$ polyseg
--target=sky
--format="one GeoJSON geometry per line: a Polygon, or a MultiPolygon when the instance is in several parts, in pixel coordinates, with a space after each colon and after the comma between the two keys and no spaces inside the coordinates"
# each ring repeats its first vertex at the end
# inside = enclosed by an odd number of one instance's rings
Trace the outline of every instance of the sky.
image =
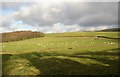
{"type": "Polygon", "coordinates": [[[2,2],[2,4],[0,4],[0,18],[2,19],[0,23],[0,31],[3,32],[9,32],[14,31],[27,30],[38,31],[46,33],[58,33],[67,32],[86,31],[92,31],[106,29],[113,28],[117,28],[118,26],[118,3],[116,2],[56,2],[44,1],[42,2],[2,2]]]}

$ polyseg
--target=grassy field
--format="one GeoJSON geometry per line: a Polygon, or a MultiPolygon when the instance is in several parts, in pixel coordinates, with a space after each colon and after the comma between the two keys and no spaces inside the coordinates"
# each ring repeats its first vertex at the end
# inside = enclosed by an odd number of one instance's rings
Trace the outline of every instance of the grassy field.
{"type": "Polygon", "coordinates": [[[119,41],[118,40],[118,32],[71,32],[67,33],[47,34],[44,36],[46,37],[34,38],[26,40],[13,42],[3,43],[2,46],[2,57],[3,65],[2,63],[3,69],[3,75],[107,75],[112,74],[117,75],[118,73],[119,60],[118,59],[120,47],[119,49],[118,45],[119,41]],[[99,38],[96,36],[102,36],[111,37],[109,38],[99,38]]]}

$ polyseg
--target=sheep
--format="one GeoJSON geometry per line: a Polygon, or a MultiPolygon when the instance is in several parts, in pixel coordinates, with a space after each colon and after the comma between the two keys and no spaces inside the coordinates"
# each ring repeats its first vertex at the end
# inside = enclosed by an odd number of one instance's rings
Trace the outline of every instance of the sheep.
{"type": "Polygon", "coordinates": [[[42,44],[37,44],[40,45],[42,44]]]}

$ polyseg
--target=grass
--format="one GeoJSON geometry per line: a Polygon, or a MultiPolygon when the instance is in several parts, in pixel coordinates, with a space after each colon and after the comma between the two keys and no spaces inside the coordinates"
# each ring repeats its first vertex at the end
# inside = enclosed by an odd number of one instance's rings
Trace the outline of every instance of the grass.
{"type": "Polygon", "coordinates": [[[114,38],[120,38],[119,35],[120,37],[120,33],[118,32],[67,32],[63,33],[57,33],[47,34],[46,36],[48,37],[55,36],[53,37],[58,36],[81,36],[85,37],[85,36],[87,37],[90,36],[88,37],[93,36],[91,37],[100,36],[104,36],[114,38]]]}
{"type": "Polygon", "coordinates": [[[119,59],[118,61],[119,51],[120,50],[118,46],[119,41],[116,39],[97,38],[96,36],[100,35],[109,37],[114,38],[119,38],[117,32],[81,32],[83,33],[75,32],[72,33],[54,34],[46,34],[46,36],[45,37],[30,39],[21,41],[4,43],[2,45],[2,51],[3,59],[2,57],[3,65],[3,75],[79,75],[108,75],[112,74],[117,75],[118,73],[119,59]],[[58,36],[71,36],[69,37],[56,37],[58,36]],[[83,36],[81,37],[70,37],[72,36],[83,36]]]}
{"type": "Polygon", "coordinates": [[[114,75],[118,74],[118,56],[117,50],[110,50],[101,52],[86,53],[73,55],[65,55],[59,54],[59,56],[55,54],[49,54],[49,55],[46,53],[39,53],[31,52],[33,53],[16,54],[11,55],[9,54],[4,54],[3,57],[3,62],[5,66],[3,68],[3,74],[12,75],[78,75],[76,74],[85,75],[99,75],[103,74],[104,75],[114,74],[114,75]],[[113,52],[108,52],[110,51],[114,51],[113,52]],[[107,52],[107,54],[104,52],[107,52]]]}
{"type": "Polygon", "coordinates": [[[22,53],[29,51],[27,52],[33,51],[31,52],[36,51],[34,52],[39,51],[52,51],[50,50],[55,51],[59,51],[63,52],[72,51],[76,52],[79,51],[83,52],[84,51],[94,51],[99,50],[99,51],[107,49],[111,49],[119,47],[118,46],[118,42],[117,40],[109,39],[103,39],[95,40],[95,38],[91,37],[70,37],[68,40],[68,37],[42,37],[44,38],[30,39],[28,40],[15,42],[3,43],[3,47],[4,45],[3,50],[4,52],[3,53],[8,51],[9,52],[13,51],[17,53],[22,52],[20,53],[24,52],[22,53]],[[70,47],[72,47],[72,49],[67,49],[70,47]],[[115,43],[116,44],[111,44],[111,43],[115,43]],[[92,43],[94,44],[91,44],[92,43]]]}

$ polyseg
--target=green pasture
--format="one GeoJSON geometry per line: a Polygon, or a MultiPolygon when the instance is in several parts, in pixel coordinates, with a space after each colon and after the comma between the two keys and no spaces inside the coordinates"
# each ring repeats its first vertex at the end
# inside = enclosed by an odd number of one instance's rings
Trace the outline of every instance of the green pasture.
{"type": "Polygon", "coordinates": [[[91,37],[94,36],[92,37],[97,36],[104,36],[114,38],[120,38],[120,33],[118,32],[67,32],[63,33],[55,33],[47,34],[45,35],[49,37],[52,36],[78,36],[89,37],[87,36],[91,37]]]}
{"type": "Polygon", "coordinates": [[[113,74],[117,75],[118,73],[118,63],[119,49],[118,44],[119,42],[117,38],[119,38],[117,32],[71,32],[69,33],[64,33],[50,34],[46,34],[45,37],[35,38],[25,40],[21,41],[12,42],[2,43],[2,50],[3,60],[2,58],[3,64],[3,75],[79,75],[94,75],[92,74],[99,75],[103,74],[106,75],[113,74]],[[107,38],[99,38],[96,36],[103,36],[110,37],[109,39],[107,38]],[[70,37],[65,37],[68,36],[70,37]],[[80,37],[75,37],[78,36],[80,37]]]}

